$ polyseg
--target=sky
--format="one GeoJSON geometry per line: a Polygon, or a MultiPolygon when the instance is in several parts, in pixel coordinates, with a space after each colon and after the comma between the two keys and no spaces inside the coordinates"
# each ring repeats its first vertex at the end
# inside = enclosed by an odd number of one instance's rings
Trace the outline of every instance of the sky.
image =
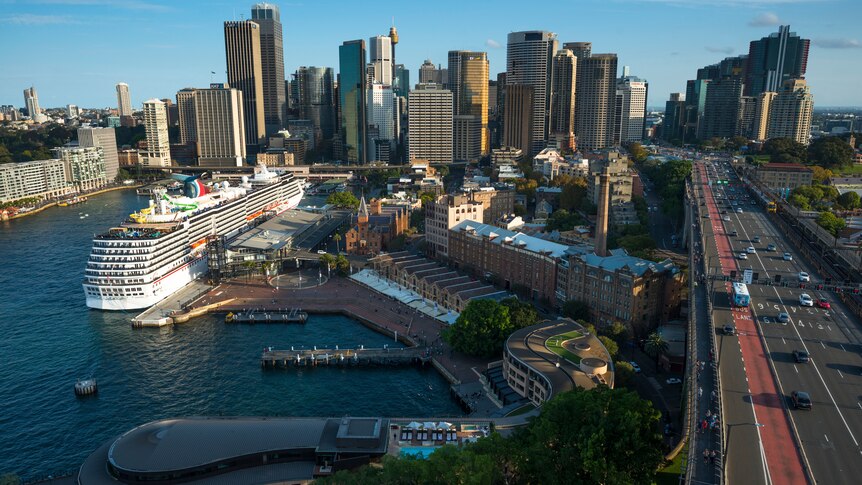
{"type": "MultiPolygon", "coordinates": [[[[617,52],[620,66],[629,65],[632,74],[650,81],[648,106],[663,106],[670,92],[685,92],[685,81],[694,77],[697,69],[732,55],[747,54],[749,42],[777,31],[779,24],[791,24],[791,30],[812,41],[806,77],[815,99],[815,106],[862,106],[862,31],[858,28],[862,0],[547,0],[540,2],[517,0],[476,1],[454,0],[419,1],[295,0],[274,3],[280,7],[284,34],[285,73],[288,79],[298,66],[338,66],[338,47],[343,41],[387,34],[394,19],[400,39],[394,56],[410,70],[411,83],[418,81],[418,68],[425,59],[445,65],[448,50],[487,51],[492,79],[505,69],[506,33],[527,30],[555,31],[560,42],[592,41],[594,53],[617,52]]],[[[70,103],[83,107],[116,107],[115,83],[128,82],[134,106],[149,98],[173,98],[182,87],[204,87],[225,80],[223,21],[249,18],[252,1],[188,0],[0,0],[0,104],[23,105],[23,89],[35,85],[42,107],[60,107],[70,103]]]]}

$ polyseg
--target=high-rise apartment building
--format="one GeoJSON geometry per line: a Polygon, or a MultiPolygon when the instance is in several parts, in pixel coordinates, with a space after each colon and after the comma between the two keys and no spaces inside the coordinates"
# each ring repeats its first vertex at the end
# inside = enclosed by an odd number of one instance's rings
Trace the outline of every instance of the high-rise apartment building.
{"type": "Polygon", "coordinates": [[[577,67],[576,118],[577,147],[589,150],[601,149],[613,145],[616,100],[617,60],[616,54],[591,54],[587,57],[578,59],[577,67]]]}
{"type": "Polygon", "coordinates": [[[453,113],[456,115],[460,114],[459,111],[460,106],[459,97],[461,82],[461,72],[462,54],[468,51],[454,50],[448,52],[447,59],[447,77],[444,81],[447,88],[452,92],[453,100],[453,113]]]}
{"type": "Polygon", "coordinates": [[[393,89],[397,97],[406,97],[411,88],[409,70],[402,64],[396,64],[394,67],[394,76],[393,80],[394,82],[393,89]]]}
{"type": "Polygon", "coordinates": [[[556,34],[543,31],[524,31],[509,33],[507,39],[507,76],[506,81],[508,85],[521,85],[533,87],[533,101],[531,121],[532,138],[530,147],[517,147],[529,152],[530,157],[544,149],[548,139],[549,131],[549,122],[548,115],[550,110],[552,57],[557,50],[557,43],[556,34]]]}
{"type": "Polygon", "coordinates": [[[196,119],[194,103],[194,95],[196,90],[193,88],[185,88],[177,92],[176,96],[178,111],[179,141],[183,144],[190,144],[195,143],[197,139],[196,132],[196,119]]]}
{"type": "Polygon", "coordinates": [[[63,161],[57,159],[45,160],[15,163],[0,163],[0,203],[6,203],[32,197],[41,198],[49,198],[60,197],[68,194],[73,190],[71,185],[66,181],[65,166],[63,161]]]}
{"type": "Polygon", "coordinates": [[[777,94],[774,92],[763,92],[756,96],[754,119],[752,125],[752,132],[750,136],[754,141],[763,141],[767,139],[768,135],[770,112],[772,102],[777,94]]]}
{"type": "Polygon", "coordinates": [[[700,125],[704,112],[708,88],[711,81],[707,79],[687,80],[685,99],[685,118],[683,122],[682,137],[682,141],[697,139],[700,125]]]}
{"type": "Polygon", "coordinates": [[[375,82],[368,87],[367,97],[367,122],[369,129],[368,147],[369,151],[369,161],[379,161],[388,162],[398,134],[395,129],[395,107],[394,96],[391,86],[375,82]]]}
{"type": "Polygon", "coordinates": [[[643,138],[648,88],[648,83],[644,80],[631,75],[618,79],[616,87],[616,100],[614,128],[614,145],[620,145],[632,142],[640,142],[643,138]]]}
{"type": "Polygon", "coordinates": [[[369,39],[369,60],[372,70],[373,82],[391,86],[393,83],[393,49],[391,37],[379,35],[369,39]]]}
{"type": "Polygon", "coordinates": [[[263,77],[263,64],[261,46],[261,26],[254,21],[229,21],[224,23],[225,44],[228,85],[242,92],[243,100],[243,111],[245,123],[245,137],[248,155],[259,153],[261,144],[265,142],[266,132],[263,77]]]}
{"type": "Polygon", "coordinates": [[[408,108],[409,132],[408,154],[410,160],[418,159],[427,160],[431,163],[451,163],[453,159],[453,115],[452,94],[437,84],[419,84],[409,94],[408,108]]]}
{"type": "Polygon", "coordinates": [[[786,137],[804,145],[808,144],[813,111],[813,97],[804,79],[792,79],[785,81],[781,89],[772,100],[769,116],[768,138],[786,137]]]}
{"type": "Polygon", "coordinates": [[[440,86],[448,85],[448,70],[434,65],[430,59],[426,59],[420,67],[419,72],[419,83],[422,84],[436,83],[442,85],[440,86]]]}
{"type": "Polygon", "coordinates": [[[573,121],[573,130],[576,135],[579,133],[577,111],[577,106],[580,101],[579,99],[580,95],[577,91],[582,82],[583,73],[582,70],[585,66],[582,62],[591,56],[592,50],[592,46],[591,42],[565,42],[562,47],[564,49],[570,50],[576,58],[576,78],[575,83],[576,87],[575,100],[575,113],[573,121]]]}
{"type": "Polygon", "coordinates": [[[533,136],[535,132],[532,128],[535,96],[533,87],[528,85],[507,84],[505,93],[502,146],[513,147],[528,153],[533,145],[533,136]]]}
{"type": "Polygon", "coordinates": [[[682,136],[682,128],[684,123],[685,109],[685,96],[681,93],[671,93],[668,102],[666,100],[664,116],[661,129],[662,139],[667,140],[681,140],[682,136]]]}
{"type": "Polygon", "coordinates": [[[66,109],[66,114],[68,118],[77,118],[80,114],[80,109],[77,105],[73,104],[67,104],[66,109]]]}
{"type": "Polygon", "coordinates": [[[39,105],[38,96],[34,86],[24,90],[25,107],[26,107],[29,116],[33,121],[41,123],[47,120],[47,116],[43,114],[39,105]]]}
{"type": "Polygon", "coordinates": [[[66,181],[72,185],[78,191],[96,190],[108,184],[108,179],[106,175],[102,148],[97,146],[93,147],[58,147],[53,150],[55,158],[63,161],[66,181]]]}
{"type": "Polygon", "coordinates": [[[259,3],[252,6],[251,20],[260,26],[260,46],[262,81],[263,88],[262,92],[264,115],[265,131],[266,135],[274,134],[284,127],[287,114],[286,96],[284,83],[285,79],[282,25],[280,21],[280,11],[278,6],[270,3],[259,3]]]}
{"type": "Polygon", "coordinates": [[[740,100],[743,90],[743,80],[741,76],[725,77],[711,81],[707,90],[702,119],[698,127],[698,138],[705,140],[715,137],[722,138],[729,138],[735,135],[739,116],[740,100]]]}
{"type": "Polygon", "coordinates": [[[122,117],[125,116],[133,116],[133,110],[131,102],[129,87],[126,83],[121,82],[116,85],[116,91],[118,107],[118,116],[122,117]]]}
{"type": "MultiPolygon", "coordinates": [[[[488,127],[489,106],[488,101],[489,64],[486,52],[459,51],[457,91],[458,99],[453,113],[458,116],[470,116],[475,117],[480,128],[480,155],[490,154],[490,145],[488,127]]],[[[455,96],[453,92],[453,104],[455,96]]]]}
{"type": "Polygon", "coordinates": [[[339,110],[341,118],[342,155],[348,163],[354,163],[365,164],[367,159],[366,80],[366,66],[365,41],[361,40],[345,41],[339,48],[339,76],[338,80],[339,102],[339,110]]]}
{"type": "Polygon", "coordinates": [[[109,182],[116,180],[119,168],[119,158],[115,132],[114,128],[78,128],[77,133],[79,146],[84,148],[93,147],[98,147],[102,148],[102,155],[104,164],[105,174],[109,182]]]}
{"type": "Polygon", "coordinates": [[[454,145],[453,150],[453,157],[455,161],[465,161],[469,162],[478,161],[482,154],[481,145],[483,132],[480,119],[478,117],[469,115],[455,115],[453,118],[453,141],[454,145]]]}
{"type": "Polygon", "coordinates": [[[158,99],[151,99],[143,103],[143,113],[146,135],[147,148],[141,156],[141,164],[146,167],[169,167],[171,164],[167,116],[165,104],[158,99]]]}
{"type": "Polygon", "coordinates": [[[334,76],[332,68],[324,67],[308,67],[302,66],[295,73],[295,83],[297,87],[300,119],[310,120],[314,126],[316,143],[325,140],[331,140],[335,132],[334,76]]]}
{"type": "Polygon", "coordinates": [[[570,49],[560,49],[553,58],[553,66],[550,119],[550,134],[558,143],[562,143],[567,148],[573,148],[576,87],[577,59],[570,49]]]}
{"type": "Polygon", "coordinates": [[[243,125],[243,103],[241,92],[224,84],[211,84],[209,89],[195,89],[193,98],[195,117],[195,125],[198,165],[208,167],[242,166],[246,155],[243,125]]]}
{"type": "Polygon", "coordinates": [[[810,39],[802,39],[795,33],[790,31],[790,25],[781,25],[777,33],[773,33],[758,40],[750,42],[745,81],[745,94],[749,96],[756,96],[763,92],[778,92],[782,87],[785,81],[796,78],[803,78],[806,72],[810,43],[810,39]]]}
{"type": "Polygon", "coordinates": [[[744,137],[750,139],[754,130],[754,120],[756,115],[757,99],[751,96],[741,96],[739,100],[739,107],[737,115],[737,122],[735,135],[744,137]]]}

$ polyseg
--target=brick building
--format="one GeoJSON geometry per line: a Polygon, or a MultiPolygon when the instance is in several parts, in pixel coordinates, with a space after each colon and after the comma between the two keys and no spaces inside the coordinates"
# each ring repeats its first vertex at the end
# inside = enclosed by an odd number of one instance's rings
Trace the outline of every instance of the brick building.
{"type": "Polygon", "coordinates": [[[755,172],[755,179],[761,184],[770,189],[777,190],[792,190],[798,187],[806,185],[811,185],[813,172],[810,168],[800,164],[790,163],[768,163],[757,168],[755,172]]]}
{"type": "Polygon", "coordinates": [[[357,214],[353,218],[351,227],[345,234],[345,241],[346,251],[351,254],[366,255],[375,255],[388,249],[389,242],[405,233],[409,226],[409,210],[407,205],[384,205],[380,199],[373,199],[367,206],[363,196],[357,214]]]}

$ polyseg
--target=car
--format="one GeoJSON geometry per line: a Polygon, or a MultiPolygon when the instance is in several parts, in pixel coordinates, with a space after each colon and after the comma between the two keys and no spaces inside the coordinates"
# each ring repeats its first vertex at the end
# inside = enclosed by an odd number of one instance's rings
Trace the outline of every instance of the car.
{"type": "Polygon", "coordinates": [[[733,230],[730,234],[734,237],[738,236],[738,232],[737,230],[733,230]]]}
{"type": "Polygon", "coordinates": [[[760,243],[761,241],[761,240],[760,236],[754,236],[753,240],[751,240],[755,243],[760,243]]]}
{"type": "Polygon", "coordinates": [[[787,252],[786,251],[783,255],[784,262],[785,261],[793,261],[793,257],[791,253],[787,252]]]}
{"type": "Polygon", "coordinates": [[[798,391],[794,390],[791,394],[791,398],[793,405],[795,409],[802,409],[811,410],[812,404],[810,396],[807,392],[803,391],[798,391]]]}
{"type": "Polygon", "coordinates": [[[742,212],[743,214],[743,209],[741,207],[737,207],[736,212],[741,214],[742,212]]]}
{"type": "Polygon", "coordinates": [[[736,334],[735,328],[732,324],[728,324],[723,327],[723,331],[724,335],[732,336],[736,334]]]}
{"type": "Polygon", "coordinates": [[[634,361],[629,361],[628,363],[631,365],[635,373],[640,373],[641,371],[641,369],[638,364],[634,361]]]}
{"type": "Polygon", "coordinates": [[[753,246],[749,246],[746,250],[747,253],[750,254],[755,254],[756,252],[755,248],[753,246]]]}
{"type": "Polygon", "coordinates": [[[802,306],[813,307],[814,304],[812,299],[808,294],[804,293],[799,296],[799,304],[802,306]]]}
{"type": "Polygon", "coordinates": [[[824,309],[829,309],[831,308],[831,304],[828,300],[824,298],[820,298],[817,302],[817,306],[824,309]]]}
{"type": "Polygon", "coordinates": [[[681,384],[681,379],[677,378],[668,378],[666,381],[667,384],[672,385],[677,384],[681,384]]]}
{"type": "Polygon", "coordinates": [[[780,323],[787,323],[790,321],[790,317],[788,313],[784,312],[782,312],[778,314],[777,319],[780,323]]]}
{"type": "Polygon", "coordinates": [[[811,360],[810,359],[808,352],[803,350],[794,350],[793,352],[793,356],[796,362],[799,363],[807,363],[811,360]]]}
{"type": "Polygon", "coordinates": [[[317,254],[324,255],[322,254],[326,254],[328,253],[324,250],[317,250],[317,254]]]}
{"type": "Polygon", "coordinates": [[[731,220],[729,216],[725,216],[721,219],[726,222],[730,222],[731,220]]]}
{"type": "Polygon", "coordinates": [[[770,243],[769,245],[768,243],[766,250],[770,252],[774,252],[778,249],[777,248],[774,244],[770,243]]]}
{"type": "Polygon", "coordinates": [[[738,254],[738,259],[743,260],[747,260],[748,258],[747,253],[743,252],[738,254]]]}
{"type": "Polygon", "coordinates": [[[801,282],[810,282],[810,275],[806,272],[799,272],[798,275],[798,281],[801,282]]]}
{"type": "Polygon", "coordinates": [[[725,210],[721,210],[721,214],[723,215],[727,214],[727,211],[725,210]]]}

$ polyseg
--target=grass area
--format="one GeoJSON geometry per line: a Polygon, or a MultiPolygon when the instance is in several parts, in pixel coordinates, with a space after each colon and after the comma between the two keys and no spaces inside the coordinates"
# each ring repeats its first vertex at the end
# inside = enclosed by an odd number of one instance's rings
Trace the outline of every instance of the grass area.
{"type": "Polygon", "coordinates": [[[512,411],[506,415],[507,417],[518,416],[529,412],[536,408],[533,404],[527,404],[512,411]]]}
{"type": "Polygon", "coordinates": [[[862,165],[856,164],[851,164],[851,165],[839,168],[833,169],[834,172],[843,175],[855,175],[862,174],[862,165]]]}
{"type": "Polygon", "coordinates": [[[573,331],[556,335],[547,339],[545,344],[547,348],[556,354],[576,364],[580,363],[581,359],[579,356],[569,351],[562,346],[565,341],[581,337],[581,333],[577,331],[573,331]]]}
{"type": "Polygon", "coordinates": [[[684,447],[671,463],[657,472],[655,482],[656,485],[678,485],[680,482],[679,477],[687,456],[688,449],[688,443],[684,447]]]}

